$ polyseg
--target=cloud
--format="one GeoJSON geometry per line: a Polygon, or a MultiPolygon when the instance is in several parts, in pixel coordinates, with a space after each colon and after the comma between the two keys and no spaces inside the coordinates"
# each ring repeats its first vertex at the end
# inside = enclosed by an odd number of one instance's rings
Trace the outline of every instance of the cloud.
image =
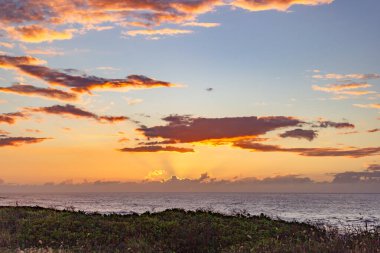
{"type": "Polygon", "coordinates": [[[181,25],[183,26],[196,27],[211,28],[220,26],[220,23],[203,22],[188,22],[181,25]]]}
{"type": "Polygon", "coordinates": [[[46,140],[50,138],[43,138],[25,137],[6,137],[4,138],[0,138],[0,147],[10,146],[14,146],[14,147],[23,145],[24,144],[32,144],[41,142],[46,140]]]}
{"type": "Polygon", "coordinates": [[[332,84],[328,85],[325,87],[321,87],[317,85],[312,86],[314,90],[316,90],[328,92],[337,92],[345,90],[350,90],[354,89],[371,87],[373,85],[371,85],[367,83],[348,83],[344,84],[332,84]]]}
{"type": "Polygon", "coordinates": [[[380,104],[354,104],[355,107],[364,108],[376,109],[380,109],[380,104]]]}
{"type": "Polygon", "coordinates": [[[9,135],[10,133],[4,130],[1,130],[0,128],[0,136],[3,137],[9,135]]]}
{"type": "Polygon", "coordinates": [[[378,79],[380,78],[380,74],[373,73],[369,74],[344,74],[328,73],[330,74],[321,75],[320,74],[311,76],[315,79],[327,79],[344,80],[348,80],[352,79],[361,80],[378,79]]]}
{"type": "Polygon", "coordinates": [[[60,56],[64,55],[64,52],[58,49],[52,48],[39,48],[35,49],[25,49],[25,51],[27,54],[34,55],[38,55],[55,56],[60,56]]]}
{"type": "Polygon", "coordinates": [[[371,164],[367,167],[367,171],[380,171],[380,164],[371,164]]]}
{"type": "Polygon", "coordinates": [[[190,148],[186,148],[170,146],[139,146],[141,147],[127,148],[120,149],[120,151],[125,152],[134,152],[132,153],[139,152],[160,152],[164,151],[169,152],[176,152],[183,153],[194,152],[194,150],[190,148]]]}
{"type": "Polygon", "coordinates": [[[377,93],[374,91],[362,90],[358,90],[356,89],[372,87],[370,86],[373,86],[367,83],[347,83],[345,84],[331,84],[324,87],[316,85],[313,85],[312,88],[313,90],[342,95],[350,95],[359,96],[364,95],[373,94],[377,93]]]}
{"type": "Polygon", "coordinates": [[[40,133],[43,131],[36,129],[25,129],[26,132],[33,133],[40,133]]]}
{"type": "Polygon", "coordinates": [[[42,64],[46,62],[45,61],[29,56],[21,56],[17,57],[4,55],[0,55],[0,68],[17,68],[17,66],[24,65],[38,64],[42,64]]]}
{"type": "Polygon", "coordinates": [[[233,146],[258,152],[289,152],[296,153],[302,156],[317,157],[342,157],[359,158],[368,156],[379,155],[380,153],[380,147],[355,148],[349,148],[345,149],[333,148],[284,148],[276,145],[272,145],[257,143],[253,141],[247,140],[240,141],[234,142],[233,146]]]}
{"type": "Polygon", "coordinates": [[[11,93],[28,96],[36,96],[44,98],[60,100],[69,101],[74,101],[78,99],[78,95],[74,93],[70,93],[65,91],[60,90],[51,88],[42,88],[29,85],[13,84],[15,85],[13,85],[9,87],[0,87],[0,92],[11,93]]]}
{"type": "Polygon", "coordinates": [[[376,129],[371,129],[366,132],[372,133],[379,132],[380,132],[380,128],[374,128],[376,129]]]}
{"type": "Polygon", "coordinates": [[[52,85],[57,85],[69,88],[76,92],[89,92],[94,89],[109,89],[132,88],[144,88],[167,87],[174,87],[178,85],[171,83],[152,79],[142,75],[129,75],[128,77],[121,79],[110,79],[93,76],[89,76],[80,72],[80,71],[72,69],[66,69],[64,72],[36,64],[42,63],[40,59],[28,56],[17,57],[2,55],[0,55],[0,68],[15,68],[24,73],[39,79],[41,79],[52,85]]]}
{"type": "Polygon", "coordinates": [[[251,11],[261,11],[272,10],[285,11],[289,9],[292,5],[312,5],[312,6],[324,4],[329,4],[333,2],[335,0],[264,0],[266,1],[258,0],[234,0],[233,2],[232,0],[232,5],[238,7],[251,11]]]}
{"type": "Polygon", "coordinates": [[[61,31],[52,30],[38,25],[31,25],[27,26],[12,28],[8,29],[8,34],[13,38],[19,41],[30,43],[51,42],[55,40],[68,40],[72,38],[75,30],[71,29],[68,29],[61,31]]]}
{"type": "Polygon", "coordinates": [[[186,143],[199,142],[213,140],[218,140],[238,138],[255,137],[280,128],[295,126],[302,124],[304,122],[292,117],[277,116],[267,117],[255,117],[257,116],[245,117],[217,118],[194,118],[190,116],[172,115],[162,119],[167,122],[168,125],[151,127],[142,127],[137,130],[141,132],[148,138],[161,138],[181,143],[186,143]]]}
{"type": "Polygon", "coordinates": [[[130,36],[134,37],[139,35],[141,36],[145,36],[157,38],[156,36],[170,36],[184,34],[188,34],[193,32],[191,30],[175,29],[168,28],[164,28],[162,29],[156,29],[158,30],[151,29],[133,30],[125,32],[123,32],[123,35],[130,36]]]}
{"type": "Polygon", "coordinates": [[[86,181],[76,183],[71,180],[55,183],[47,183],[40,185],[20,185],[4,182],[0,186],[1,192],[266,192],[278,192],[343,193],[379,193],[380,185],[380,176],[379,171],[369,171],[369,170],[354,172],[343,172],[334,174],[332,181],[318,182],[310,178],[303,175],[293,174],[268,177],[260,179],[255,177],[236,177],[232,179],[219,179],[211,176],[206,172],[195,178],[182,178],[172,174],[163,169],[157,169],[148,173],[144,180],[127,182],[119,181],[86,181]]]}
{"type": "MultiPolygon", "coordinates": [[[[80,34],[90,30],[96,30],[100,31],[109,29],[118,26],[133,25],[143,27],[156,27],[166,25],[179,25],[188,23],[199,26],[206,27],[212,27],[217,26],[213,23],[202,23],[197,21],[199,16],[210,12],[221,6],[231,6],[241,8],[252,11],[277,10],[284,11],[296,4],[303,5],[315,5],[331,3],[334,0],[268,0],[264,1],[254,0],[197,0],[193,1],[173,0],[169,1],[137,0],[112,1],[106,0],[95,0],[83,1],[61,0],[44,1],[40,0],[15,0],[11,1],[1,0],[2,11],[0,13],[0,25],[7,33],[9,37],[17,40],[36,43],[40,42],[57,40],[70,39],[74,34],[76,30],[62,29],[63,25],[76,28],[80,34]]],[[[174,29],[172,28],[161,28],[164,29],[174,29]]]]}
{"type": "Polygon", "coordinates": [[[25,110],[29,112],[40,113],[52,114],[57,115],[66,115],[71,116],[77,118],[87,118],[94,119],[100,122],[116,123],[117,122],[128,120],[130,118],[123,116],[99,116],[95,114],[69,104],[65,104],[67,105],[56,105],[48,107],[39,107],[35,108],[31,107],[24,108],[25,110]]]}
{"type": "Polygon", "coordinates": [[[2,123],[13,124],[19,119],[26,119],[27,117],[28,116],[24,113],[20,112],[16,112],[12,113],[6,113],[0,114],[0,124],[2,123]]]}
{"type": "Polygon", "coordinates": [[[305,130],[298,128],[299,129],[290,130],[283,133],[279,135],[280,137],[285,138],[289,138],[305,139],[311,141],[317,137],[318,135],[317,131],[311,130],[305,130]]]}
{"type": "Polygon", "coordinates": [[[128,105],[134,105],[139,104],[143,102],[143,99],[135,98],[125,97],[125,101],[126,100],[128,105]]]}
{"type": "Polygon", "coordinates": [[[10,49],[14,47],[14,44],[6,42],[0,42],[0,47],[4,47],[10,49]]]}
{"type": "Polygon", "coordinates": [[[365,171],[355,172],[347,172],[339,173],[335,174],[332,183],[348,183],[352,184],[359,183],[380,183],[380,165],[378,164],[371,164],[373,165],[369,165],[365,171]]]}
{"type": "Polygon", "coordinates": [[[317,126],[322,128],[326,128],[330,127],[339,129],[350,128],[355,128],[355,125],[347,122],[342,122],[324,121],[319,121],[317,126]]]}

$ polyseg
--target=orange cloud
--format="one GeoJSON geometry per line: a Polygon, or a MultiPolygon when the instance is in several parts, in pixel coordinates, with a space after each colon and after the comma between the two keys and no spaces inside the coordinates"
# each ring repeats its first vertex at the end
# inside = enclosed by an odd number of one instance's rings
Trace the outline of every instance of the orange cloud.
{"type": "Polygon", "coordinates": [[[50,88],[43,88],[37,87],[30,85],[25,85],[15,84],[9,87],[0,87],[0,92],[11,93],[17,94],[20,95],[32,96],[36,96],[44,98],[61,100],[68,101],[74,101],[78,99],[78,98],[77,94],[73,93],[66,92],[61,90],[50,88]]]}
{"type": "Polygon", "coordinates": [[[12,37],[19,40],[36,43],[46,41],[69,39],[73,36],[75,30],[68,30],[58,31],[56,27],[62,27],[62,25],[69,25],[79,27],[77,31],[100,30],[109,29],[114,26],[136,25],[142,27],[156,27],[165,24],[182,24],[191,23],[195,26],[210,27],[216,26],[216,24],[197,23],[198,16],[210,12],[219,6],[230,6],[242,8],[252,11],[260,11],[273,9],[284,11],[296,4],[303,5],[314,5],[331,3],[334,0],[268,0],[264,1],[254,0],[204,0],[188,1],[178,0],[166,1],[126,0],[120,1],[98,0],[79,1],[63,0],[53,0],[49,1],[37,0],[15,0],[2,3],[2,11],[0,14],[0,23],[5,31],[12,37]]]}
{"type": "Polygon", "coordinates": [[[355,89],[366,88],[373,86],[367,83],[348,83],[346,84],[331,84],[324,87],[316,85],[313,85],[312,88],[314,90],[330,93],[341,95],[350,95],[359,96],[364,95],[373,94],[377,93],[375,91],[361,90],[357,90],[355,89]]]}
{"type": "Polygon", "coordinates": [[[354,104],[355,107],[364,108],[380,109],[380,104],[354,104]]]}
{"type": "Polygon", "coordinates": [[[330,74],[320,75],[313,75],[313,78],[318,79],[327,79],[346,80],[352,79],[363,80],[374,79],[378,79],[380,78],[380,74],[370,73],[372,74],[344,74],[328,73],[330,74]]]}
{"type": "Polygon", "coordinates": [[[153,29],[133,30],[125,32],[122,34],[134,37],[139,35],[146,36],[154,37],[155,36],[169,36],[183,34],[188,34],[193,32],[191,30],[175,29],[167,28],[163,28],[165,29],[159,29],[155,30],[153,29]]]}
{"type": "Polygon", "coordinates": [[[232,1],[231,5],[245,9],[251,11],[260,11],[273,10],[284,11],[288,10],[291,6],[296,5],[310,5],[312,6],[324,4],[329,4],[333,2],[335,0],[264,0],[266,1],[260,0],[236,0],[232,1]]]}
{"type": "Polygon", "coordinates": [[[20,41],[25,42],[32,43],[51,42],[55,40],[67,40],[72,38],[75,30],[71,29],[67,29],[63,31],[57,31],[53,30],[37,25],[29,25],[31,26],[15,27],[17,28],[8,29],[8,33],[14,38],[20,41]]]}
{"type": "Polygon", "coordinates": [[[181,25],[183,26],[198,27],[211,28],[220,26],[220,23],[201,22],[188,22],[181,25]]]}
{"type": "Polygon", "coordinates": [[[316,90],[328,92],[337,92],[347,90],[349,90],[361,88],[367,88],[373,86],[367,83],[348,83],[346,84],[332,84],[325,86],[327,87],[323,87],[316,85],[312,86],[314,90],[316,90]]]}
{"type": "Polygon", "coordinates": [[[0,55],[0,68],[17,68],[17,66],[22,65],[42,64],[46,62],[45,61],[29,56],[24,56],[16,57],[4,55],[0,55]]]}

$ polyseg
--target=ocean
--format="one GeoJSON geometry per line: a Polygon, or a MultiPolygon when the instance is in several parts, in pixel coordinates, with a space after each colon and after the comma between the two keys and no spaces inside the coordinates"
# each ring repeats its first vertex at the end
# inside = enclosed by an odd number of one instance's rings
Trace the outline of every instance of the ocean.
{"type": "Polygon", "coordinates": [[[166,209],[177,208],[188,210],[204,209],[227,214],[232,214],[244,212],[254,215],[265,214],[273,218],[277,218],[289,221],[300,221],[335,226],[340,228],[347,227],[380,227],[380,194],[311,194],[289,193],[57,193],[32,193],[24,194],[0,193],[0,206],[37,206],[61,209],[73,208],[87,212],[96,212],[105,214],[112,213],[126,214],[131,213],[158,212],[166,209]]]}

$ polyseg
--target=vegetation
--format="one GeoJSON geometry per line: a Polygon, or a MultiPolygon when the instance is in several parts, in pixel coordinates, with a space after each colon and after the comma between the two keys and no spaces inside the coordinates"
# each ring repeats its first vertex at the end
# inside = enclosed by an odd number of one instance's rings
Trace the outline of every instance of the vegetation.
{"type": "Polygon", "coordinates": [[[324,228],[302,223],[273,220],[263,215],[257,216],[251,216],[244,214],[229,216],[207,211],[187,211],[175,209],[157,213],[122,215],[113,214],[109,215],[91,214],[66,210],[62,211],[37,207],[0,207],[0,252],[56,252],[184,252],[188,253],[195,252],[294,252],[380,252],[380,236],[379,231],[361,231],[340,233],[336,230],[328,230],[324,228]]]}

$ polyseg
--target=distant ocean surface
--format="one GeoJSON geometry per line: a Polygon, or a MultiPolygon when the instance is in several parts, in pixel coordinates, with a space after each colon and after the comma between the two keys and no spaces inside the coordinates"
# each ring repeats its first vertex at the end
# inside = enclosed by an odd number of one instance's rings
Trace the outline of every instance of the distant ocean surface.
{"type": "Polygon", "coordinates": [[[0,193],[0,206],[37,206],[64,209],[70,207],[87,212],[112,213],[126,214],[134,212],[141,213],[148,211],[157,212],[172,208],[179,208],[187,210],[205,209],[227,214],[233,214],[243,210],[253,215],[263,213],[273,218],[278,218],[290,221],[295,220],[344,227],[350,226],[363,227],[367,223],[369,227],[380,226],[380,194],[295,194],[289,193],[285,194],[279,193],[68,193],[18,194],[0,193]]]}

